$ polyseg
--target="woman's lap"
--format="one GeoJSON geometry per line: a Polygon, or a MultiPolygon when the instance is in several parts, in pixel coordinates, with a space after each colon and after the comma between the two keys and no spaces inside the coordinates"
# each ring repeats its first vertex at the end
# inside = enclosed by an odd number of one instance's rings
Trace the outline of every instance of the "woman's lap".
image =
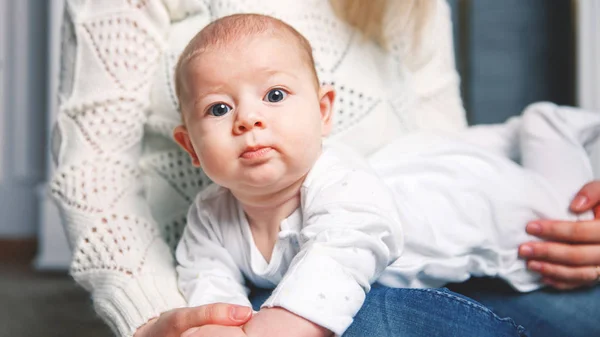
{"type": "Polygon", "coordinates": [[[496,279],[473,279],[465,283],[448,286],[454,291],[474,299],[492,310],[499,315],[511,317],[516,323],[526,327],[532,337],[550,337],[567,336],[571,337],[586,336],[600,336],[600,324],[598,324],[598,315],[600,311],[600,286],[572,291],[560,291],[549,289],[544,289],[530,293],[518,293],[511,289],[506,283],[496,279]]]}
{"type": "MultiPolygon", "coordinates": [[[[491,336],[497,337],[526,335],[523,329],[515,325],[511,319],[498,317],[491,311],[478,303],[446,289],[394,289],[375,285],[368,295],[363,306],[356,316],[353,323],[345,333],[343,337],[386,336],[420,337],[425,336],[476,336],[480,337],[491,336]]],[[[270,292],[265,290],[256,290],[251,297],[255,310],[268,296],[270,292]]]]}

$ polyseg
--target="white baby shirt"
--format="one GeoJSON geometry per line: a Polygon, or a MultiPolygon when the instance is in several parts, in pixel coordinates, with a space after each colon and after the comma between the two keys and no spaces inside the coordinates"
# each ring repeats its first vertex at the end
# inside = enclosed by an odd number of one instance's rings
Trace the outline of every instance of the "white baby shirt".
{"type": "Polygon", "coordinates": [[[228,189],[214,185],[199,193],[188,214],[188,224],[176,252],[178,262],[179,286],[190,306],[221,302],[250,306],[245,278],[257,286],[265,288],[276,288],[262,307],[281,307],[341,335],[347,328],[362,305],[371,285],[389,264],[399,257],[403,244],[403,239],[398,212],[390,191],[358,156],[348,153],[344,149],[327,146],[307,176],[301,188],[301,206],[282,222],[278,239],[275,245],[270,262],[266,261],[255,245],[247,219],[241,206],[228,189]]]}

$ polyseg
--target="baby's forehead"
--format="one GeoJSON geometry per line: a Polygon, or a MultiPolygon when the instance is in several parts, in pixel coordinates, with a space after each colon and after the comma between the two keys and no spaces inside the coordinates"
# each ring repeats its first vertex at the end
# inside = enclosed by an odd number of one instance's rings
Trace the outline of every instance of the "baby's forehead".
{"type": "MultiPolygon", "coordinates": [[[[292,57],[296,60],[300,60],[310,73],[316,88],[320,85],[315,68],[310,44],[300,33],[291,26],[275,18],[257,14],[234,14],[234,15],[218,19],[204,28],[191,40],[182,53],[177,64],[175,74],[175,87],[178,98],[186,89],[186,74],[196,62],[209,52],[216,50],[222,52],[224,56],[234,60],[237,58],[242,61],[251,54],[246,51],[247,47],[243,43],[251,43],[265,39],[278,46],[285,46],[285,48],[276,48],[285,57],[292,57]]],[[[260,52],[252,51],[256,56],[261,57],[260,52]]],[[[204,64],[209,68],[214,64],[204,64]]]]}
{"type": "Polygon", "coordinates": [[[187,61],[183,66],[189,70],[193,68],[214,68],[218,64],[222,65],[227,63],[235,65],[241,62],[259,67],[268,66],[268,68],[275,68],[279,67],[288,68],[292,67],[294,72],[314,71],[314,67],[311,56],[304,50],[300,44],[295,42],[288,36],[276,34],[262,33],[252,34],[253,35],[239,36],[236,40],[223,41],[209,45],[204,45],[196,50],[195,56],[187,61]]]}
{"type": "Polygon", "coordinates": [[[222,43],[234,42],[241,39],[267,35],[276,36],[283,36],[297,40],[304,40],[303,36],[291,26],[280,20],[270,16],[255,14],[237,14],[225,17],[216,20],[202,29],[197,36],[202,43],[208,45],[212,45],[222,43]]]}
{"type": "Polygon", "coordinates": [[[281,31],[274,32],[262,32],[240,35],[234,38],[220,41],[207,41],[198,46],[198,54],[215,51],[221,52],[242,57],[255,56],[245,52],[249,49],[254,48],[259,46],[264,47],[265,45],[270,47],[277,48],[281,51],[283,48],[287,52],[299,55],[305,55],[311,51],[304,48],[298,39],[291,34],[281,31]]]}
{"type": "MultiPolygon", "coordinates": [[[[234,49],[244,43],[267,38],[273,43],[286,45],[294,48],[294,52],[306,58],[312,65],[312,49],[306,38],[290,25],[276,18],[264,15],[254,14],[236,14],[225,17],[216,20],[205,27],[192,39],[182,54],[184,60],[193,58],[199,53],[213,49],[229,50],[234,49]]],[[[236,50],[241,54],[244,50],[236,50]]]]}

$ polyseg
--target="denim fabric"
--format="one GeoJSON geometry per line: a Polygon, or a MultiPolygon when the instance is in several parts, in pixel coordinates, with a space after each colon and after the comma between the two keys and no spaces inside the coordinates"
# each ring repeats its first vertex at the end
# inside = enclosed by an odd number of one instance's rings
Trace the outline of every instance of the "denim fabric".
{"type": "MultiPolygon", "coordinates": [[[[501,337],[528,336],[524,328],[515,324],[510,318],[501,318],[480,304],[459,294],[454,293],[446,289],[395,289],[376,285],[369,293],[363,306],[355,317],[354,322],[342,336],[347,337],[428,337],[436,336],[459,337],[501,337]]],[[[250,298],[256,311],[270,294],[270,290],[254,289],[250,298]]]]}
{"type": "Polygon", "coordinates": [[[530,293],[523,294],[515,292],[505,283],[499,280],[479,278],[461,284],[448,286],[453,290],[459,292],[480,302],[501,316],[509,316],[517,323],[526,327],[532,337],[583,337],[600,336],[600,286],[572,291],[560,291],[549,289],[544,289],[530,293]]]}

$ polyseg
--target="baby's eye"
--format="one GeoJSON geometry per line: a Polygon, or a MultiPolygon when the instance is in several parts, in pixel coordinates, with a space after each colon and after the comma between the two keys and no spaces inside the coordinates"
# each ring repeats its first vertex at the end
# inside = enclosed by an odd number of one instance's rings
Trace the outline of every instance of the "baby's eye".
{"type": "Polygon", "coordinates": [[[288,95],[284,90],[280,89],[272,89],[267,93],[263,99],[263,100],[274,103],[277,102],[282,101],[288,95]]]}
{"type": "Polygon", "coordinates": [[[208,108],[208,113],[210,114],[217,117],[225,115],[227,113],[232,110],[232,108],[226,104],[222,103],[217,103],[208,108]]]}

